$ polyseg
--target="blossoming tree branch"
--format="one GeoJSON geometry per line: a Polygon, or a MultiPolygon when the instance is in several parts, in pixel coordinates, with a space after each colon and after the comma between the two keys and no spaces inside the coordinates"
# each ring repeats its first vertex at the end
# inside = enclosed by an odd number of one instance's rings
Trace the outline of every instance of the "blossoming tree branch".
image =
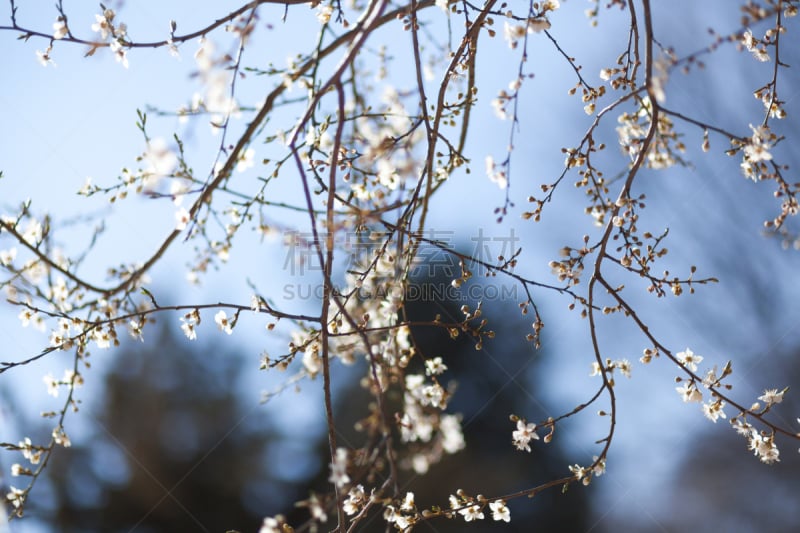
{"type": "MultiPolygon", "coordinates": [[[[91,352],[115,349],[123,335],[143,340],[155,322],[168,324],[201,343],[200,320],[212,321],[226,335],[236,335],[245,316],[261,317],[261,334],[285,338],[284,353],[261,355],[261,371],[286,374],[285,383],[323,388],[330,462],[329,492],[307,495],[308,522],[288,525],[283,515],[265,517],[261,533],[318,528],[353,532],[375,515],[397,530],[408,531],[425,521],[510,521],[509,500],[590,482],[604,472],[617,427],[616,379],[633,375],[636,363],[606,353],[600,336],[609,315],[622,316],[632,330],[629,349],[664,374],[664,388],[677,388],[677,402],[698,403],[711,423],[726,418],[760,462],[779,462],[779,441],[797,439],[797,430],[770,416],[788,390],[780,383],[757,398],[740,397],[729,382],[736,364],[708,367],[691,347],[666,345],[630,295],[634,290],[652,293],[652,307],[668,297],[702,298],[705,286],[718,280],[687,263],[678,275],[661,269],[670,236],[647,223],[647,203],[670,202],[669,198],[646,199],[637,186],[643,177],[687,164],[685,139],[694,139],[707,157],[733,157],[741,160],[741,176],[775,192],[774,212],[764,214],[765,229],[788,243],[799,242],[789,223],[798,210],[798,184],[775,150],[785,140],[776,124],[788,121],[783,98],[784,52],[798,9],[798,0],[720,2],[718,9],[738,13],[739,24],[698,36],[694,52],[677,52],[667,33],[658,33],[651,0],[595,1],[574,21],[558,0],[519,2],[443,0],[252,0],[200,27],[185,28],[180,20],[164,20],[160,39],[138,40],[144,29],[126,25],[126,9],[99,5],[93,14],[73,12],[60,0],[52,12],[52,28],[26,24],[27,3],[10,0],[10,17],[0,29],[18,35],[31,59],[53,69],[68,46],[82,49],[89,63],[111,54],[122,69],[136,70],[142,49],[161,49],[177,57],[203,88],[181,109],[137,111],[136,121],[145,149],[119,165],[119,174],[75,185],[81,200],[105,198],[112,207],[104,223],[113,226],[116,207],[136,196],[172,206],[174,223],[151,253],[134,264],[106,265],[104,280],[88,274],[84,265],[104,260],[93,253],[98,236],[86,225],[87,248],[76,255],[66,254],[59,222],[37,208],[36,196],[0,218],[0,283],[22,326],[42,331],[41,350],[28,354],[2,354],[0,377],[10,380],[19,369],[70,355],[62,376],[46,375],[44,388],[61,403],[45,415],[53,426],[49,440],[36,441],[24,435],[1,446],[15,457],[6,500],[13,516],[21,518],[55,449],[70,446],[69,424],[79,406],[81,384],[95,378],[89,368],[91,352]],[[509,313],[522,313],[530,327],[519,334],[537,347],[548,317],[539,303],[544,293],[564,299],[590,341],[595,386],[575,408],[537,421],[524,412],[508,412],[508,454],[528,454],[556,439],[563,420],[596,410],[607,424],[592,457],[576,457],[558,479],[531,479],[529,488],[496,494],[468,493],[457,486],[436,501],[418,501],[400,486],[403,471],[426,476],[444,456],[467,448],[459,414],[449,409],[448,354],[423,353],[414,337],[415,328],[437,328],[472,341],[477,349],[494,336],[492,319],[481,304],[461,307],[460,316],[437,316],[426,322],[410,320],[405,301],[422,248],[435,247],[459,265],[449,281],[457,291],[473,284],[477,270],[517,286],[520,299],[506,303],[509,313]],[[500,227],[513,216],[535,225],[553,210],[570,209],[564,189],[577,186],[585,195],[574,219],[587,228],[548,261],[553,276],[539,280],[519,274],[515,267],[543,256],[520,248],[494,258],[471,256],[428,234],[437,195],[470,194],[450,183],[490,179],[498,193],[494,217],[500,227]],[[196,252],[186,270],[189,280],[199,284],[210,271],[224,271],[243,240],[277,233],[301,240],[321,291],[316,311],[305,313],[277,304],[268,278],[240,282],[250,301],[163,303],[153,272],[172,249],[191,244],[196,252]],[[552,156],[563,162],[563,172],[536,183],[516,161],[515,135],[526,126],[524,94],[537,68],[528,52],[535,45],[548,51],[572,73],[563,86],[588,122],[584,135],[552,156]],[[739,50],[739,61],[770,63],[771,75],[751,87],[764,109],[758,124],[720,125],[669,103],[669,80],[692,75],[724,49],[739,50]],[[610,56],[599,73],[582,68],[581,50],[566,50],[559,37],[569,26],[602,29],[606,14],[628,18],[627,45],[610,56]],[[338,442],[332,393],[340,365],[360,365],[371,403],[360,406],[362,441],[355,447],[338,442]],[[212,130],[218,141],[215,161],[205,169],[197,166],[190,146],[176,133],[154,133],[154,120],[169,115],[212,130]],[[311,15],[304,48],[279,50],[288,64],[264,63],[255,41],[287,20],[311,15]],[[492,110],[509,146],[505,154],[487,153],[467,142],[475,127],[474,113],[485,106],[492,110]],[[489,45],[505,49],[503,89],[486,96],[483,72],[492,61],[481,52],[489,45]],[[249,102],[239,96],[255,87],[262,94],[249,102]]],[[[232,285],[244,277],[231,272],[232,285]]]]}

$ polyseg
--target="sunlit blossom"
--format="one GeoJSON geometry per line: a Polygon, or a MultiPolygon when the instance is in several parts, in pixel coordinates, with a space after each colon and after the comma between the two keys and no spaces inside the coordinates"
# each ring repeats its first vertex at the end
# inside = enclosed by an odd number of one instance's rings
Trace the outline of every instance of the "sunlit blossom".
{"type": "Polygon", "coordinates": [[[62,39],[68,35],[68,29],[66,23],[62,20],[57,20],[53,25],[53,38],[57,40],[62,39]]]}
{"type": "Polygon", "coordinates": [[[459,510],[459,514],[461,514],[465,521],[468,522],[484,519],[484,515],[479,505],[471,505],[463,509],[459,510]]]}
{"type": "Polygon", "coordinates": [[[531,440],[539,440],[539,436],[535,431],[537,427],[534,423],[527,423],[523,420],[517,420],[517,429],[512,432],[512,441],[518,450],[530,452],[531,449],[529,444],[531,440]]]}
{"type": "Polygon", "coordinates": [[[687,368],[692,371],[697,371],[697,364],[703,360],[703,357],[693,353],[691,349],[687,348],[684,351],[676,353],[675,356],[679,362],[683,364],[687,368]]]}
{"type": "Polygon", "coordinates": [[[233,334],[232,333],[232,325],[231,321],[224,310],[221,310],[214,315],[214,319],[219,329],[229,335],[233,334]]]}
{"type": "Polygon", "coordinates": [[[510,512],[504,500],[497,500],[489,503],[489,507],[492,512],[492,516],[495,521],[499,521],[510,522],[510,512]]]}

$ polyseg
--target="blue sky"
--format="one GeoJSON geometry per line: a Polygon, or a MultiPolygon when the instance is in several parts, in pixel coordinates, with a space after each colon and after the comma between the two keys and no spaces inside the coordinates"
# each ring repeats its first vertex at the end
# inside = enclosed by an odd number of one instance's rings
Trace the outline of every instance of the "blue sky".
{"type": "MultiPolygon", "coordinates": [[[[195,42],[182,45],[178,60],[162,49],[129,51],[129,69],[124,69],[105,49],[86,59],[82,47],[57,42],[52,55],[56,65],[43,68],[34,54],[48,45],[44,40],[17,41],[13,32],[0,32],[0,69],[9,74],[0,88],[0,119],[6,126],[0,149],[0,209],[4,215],[31,197],[34,213],[51,213],[56,221],[82,214],[108,213],[108,230],[81,272],[98,277],[109,265],[142,260],[172,230],[174,208],[169,201],[134,197],[110,209],[102,198],[82,199],[75,194],[89,176],[98,184],[111,183],[146,147],[135,125],[136,111],[151,104],[170,111],[188,104],[201,85],[193,78],[195,42]]],[[[729,357],[749,361],[735,386],[745,403],[762,392],[756,362],[798,343],[798,284],[769,282],[796,278],[797,254],[760,235],[765,209],[772,209],[771,190],[743,179],[736,158],[715,157],[695,160],[695,168],[646,173],[637,185],[650,199],[642,221],[655,232],[670,227],[668,264],[684,269],[698,264],[700,275],[716,275],[715,269],[728,270],[720,285],[699,288],[698,295],[658,300],[642,291],[633,298],[664,343],[679,351],[687,346],[721,366],[729,357]],[[747,289],[755,283],[766,288],[760,294],[768,314],[755,314],[747,289]]],[[[527,69],[536,75],[524,85],[511,186],[520,201],[501,227],[494,222],[493,208],[502,205],[503,194],[483,173],[482,155],[503,156],[510,125],[494,118],[488,101],[515,76],[516,62],[501,37],[482,41],[480,98],[468,147],[478,156],[471,175],[456,175],[433,201],[429,227],[453,232],[466,242],[482,227],[488,236],[506,235],[512,227],[521,236],[523,251],[519,271],[551,282],[548,264],[565,244],[578,245],[583,234],[594,232],[590,217],[580,216],[581,193],[569,188],[559,191],[565,210],[550,210],[539,225],[519,220],[527,196],[559,173],[564,160],[559,148],[573,144],[591,122],[568,92],[574,82],[571,69],[544,38],[532,42],[527,69]]],[[[620,380],[620,426],[599,497],[620,513],[632,513],[632,521],[657,521],[663,510],[641,489],[648,484],[639,474],[642,464],[669,481],[674,462],[652,463],[652,457],[680,457],[672,452],[690,444],[691,435],[710,426],[698,409],[680,403],[672,383],[673,370],[663,361],[649,367],[634,366],[634,380],[620,380]],[[665,433],[663,425],[679,425],[682,431],[665,433]]],[[[769,71],[728,47],[708,60],[709,69],[693,78],[674,76],[667,88],[668,106],[690,106],[698,118],[718,121],[742,134],[761,118],[761,104],[749,95],[769,71]]],[[[279,238],[257,247],[254,240],[235,249],[226,270],[210,274],[201,289],[184,282],[183,266],[192,253],[188,245],[170,251],[163,264],[152,272],[155,286],[170,300],[247,302],[249,292],[238,272],[254,273],[277,291],[297,278],[275,266],[287,253],[279,238]]],[[[565,309],[568,302],[545,293],[540,295],[546,312],[546,340],[553,380],[548,396],[564,406],[583,401],[592,387],[587,324],[565,309]]],[[[567,2],[552,16],[554,37],[585,66],[584,74],[599,84],[598,74],[626,41],[625,13],[604,12],[597,30],[580,18],[581,2],[567,2]]],[[[180,34],[238,5],[224,1],[209,9],[192,2],[139,2],[125,4],[117,16],[128,24],[130,36],[144,40],[166,38],[169,19],[177,20],[180,34]]],[[[314,13],[304,7],[290,10],[287,24],[280,21],[281,9],[265,8],[260,25],[273,24],[248,48],[244,64],[284,64],[288,53],[307,44],[313,35],[314,13]]],[[[736,16],[721,20],[727,11],[686,1],[670,3],[669,10],[687,12],[679,24],[663,12],[663,33],[692,50],[709,41],[702,36],[709,23],[729,31],[736,29],[736,16]]],[[[186,126],[173,117],[158,118],[150,113],[149,135],[169,139],[174,131],[181,133],[195,169],[210,169],[219,140],[201,120],[186,126]]],[[[0,334],[13,358],[37,352],[45,338],[19,329],[15,308],[0,303],[0,334]]],[[[619,319],[609,319],[602,341],[607,353],[636,360],[645,344],[619,319]]],[[[45,390],[40,376],[59,363],[51,361],[19,371],[11,395],[39,409],[45,390]]],[[[577,461],[586,463],[597,449],[586,444],[605,434],[604,420],[586,418],[582,429],[575,428],[564,438],[573,443],[577,461]]],[[[255,320],[235,331],[235,338],[256,358],[265,345],[278,352],[286,338],[267,338],[255,320]]],[[[57,14],[53,9],[20,4],[19,23],[48,32],[57,14]]],[[[240,83],[238,97],[244,105],[258,102],[270,84],[252,75],[240,83]]],[[[75,33],[89,35],[95,8],[67,6],[75,33]]],[[[66,230],[60,240],[75,253],[88,241],[86,227],[66,230]]],[[[785,95],[791,115],[799,110],[797,75],[789,74],[785,95]]],[[[700,156],[701,130],[683,127],[691,156],[700,156]]],[[[399,32],[386,40],[397,45],[397,56],[408,52],[408,37],[399,32]]],[[[249,393],[256,399],[265,380],[258,374],[249,393]]],[[[18,427],[10,437],[3,427],[2,440],[19,440],[18,427]]],[[[413,85],[393,71],[390,80],[413,85]]],[[[301,311],[309,302],[287,302],[301,311]]],[[[712,147],[724,149],[722,139],[712,139],[712,147]]],[[[220,335],[209,325],[201,335],[220,335]]],[[[241,130],[243,121],[234,124],[231,134],[241,130]]],[[[294,195],[288,180],[282,191],[294,195]]]]}

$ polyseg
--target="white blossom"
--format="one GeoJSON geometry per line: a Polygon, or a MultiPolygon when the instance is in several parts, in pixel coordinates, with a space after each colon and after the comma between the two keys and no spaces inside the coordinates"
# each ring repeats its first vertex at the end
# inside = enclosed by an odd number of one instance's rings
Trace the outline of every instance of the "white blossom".
{"type": "Polygon", "coordinates": [[[774,442],[774,436],[772,435],[767,436],[763,435],[754,429],[751,432],[749,440],[749,449],[753,451],[755,456],[758,456],[760,460],[766,464],[771,464],[779,461],[779,451],[774,442]]]}
{"type": "Polygon", "coordinates": [[[495,162],[492,156],[487,156],[485,160],[486,171],[487,175],[491,181],[497,184],[500,189],[506,189],[508,185],[508,180],[505,171],[497,169],[495,162]]]}
{"type": "Polygon", "coordinates": [[[26,492],[13,486],[9,486],[9,491],[6,495],[6,499],[10,502],[14,508],[20,508],[25,500],[26,492]]]}
{"type": "Polygon", "coordinates": [[[326,24],[330,21],[333,10],[333,6],[329,4],[325,5],[321,5],[317,6],[316,19],[322,24],[326,24]]]}
{"type": "Polygon", "coordinates": [[[59,19],[53,25],[53,39],[59,40],[62,39],[68,35],[68,29],[66,24],[63,20],[59,19]]]}
{"type": "Polygon", "coordinates": [[[763,395],[758,397],[758,399],[764,402],[769,406],[783,402],[783,397],[785,390],[779,392],[777,389],[769,389],[765,390],[763,395]]]}
{"type": "Polygon", "coordinates": [[[184,317],[181,317],[181,328],[184,333],[189,340],[196,340],[197,336],[195,327],[197,323],[184,317]]]}
{"type": "Polygon", "coordinates": [[[101,39],[106,40],[112,34],[113,30],[112,22],[115,15],[114,11],[110,9],[106,9],[103,14],[99,14],[95,15],[96,22],[90,28],[95,32],[100,33],[101,39]]]}
{"type": "Polygon", "coordinates": [[[517,48],[518,44],[518,40],[524,37],[526,32],[526,27],[518,24],[512,24],[505,20],[504,25],[504,37],[508,44],[511,49],[517,48]]]}
{"type": "Polygon", "coordinates": [[[346,448],[336,448],[336,452],[335,456],[330,464],[331,474],[328,480],[340,488],[349,483],[351,478],[347,475],[347,464],[348,456],[346,448]]]}
{"type": "Polygon", "coordinates": [[[719,399],[716,400],[711,400],[708,402],[703,404],[703,411],[705,416],[710,420],[715,423],[720,418],[727,418],[722,408],[725,406],[725,402],[719,399]]]}
{"type": "Polygon", "coordinates": [[[181,231],[185,229],[191,220],[191,216],[188,210],[182,207],[176,211],[174,215],[175,221],[175,228],[177,231],[181,231]]]}
{"type": "Polygon", "coordinates": [[[676,391],[680,394],[684,402],[702,402],[702,393],[698,389],[694,383],[690,381],[684,381],[682,385],[678,387],[676,387],[676,391]]]}
{"type": "Polygon", "coordinates": [[[459,514],[461,514],[466,522],[470,522],[476,520],[480,520],[484,519],[484,515],[479,505],[471,505],[463,509],[459,510],[459,514]]]}
{"type": "Polygon", "coordinates": [[[214,319],[219,329],[229,335],[233,334],[232,333],[232,324],[225,311],[221,310],[215,314],[214,319]]]}
{"type": "Polygon", "coordinates": [[[465,448],[466,444],[464,438],[461,426],[460,419],[457,415],[443,415],[440,420],[439,428],[442,435],[442,446],[445,452],[449,454],[453,454],[465,448]]]}
{"type": "Polygon", "coordinates": [[[358,512],[365,502],[366,496],[363,485],[359,484],[350,489],[343,505],[344,510],[348,515],[352,515],[358,512]]]}
{"type": "Polygon", "coordinates": [[[495,521],[499,521],[510,522],[510,512],[504,500],[497,500],[489,503],[490,510],[492,511],[492,516],[495,521]]]}
{"type": "Polygon", "coordinates": [[[275,518],[270,517],[266,517],[263,521],[258,533],[282,533],[280,526],[280,522],[275,518]]]}
{"type": "Polygon", "coordinates": [[[255,150],[252,148],[247,148],[244,152],[240,154],[239,158],[237,161],[236,168],[237,172],[243,172],[255,165],[254,156],[255,158],[255,150]]]}
{"type": "Polygon", "coordinates": [[[529,444],[530,440],[539,440],[539,436],[535,431],[537,427],[534,423],[527,423],[521,419],[517,421],[517,429],[512,432],[512,441],[518,450],[531,451],[529,444]]]}
{"type": "Polygon", "coordinates": [[[680,363],[693,372],[697,370],[697,364],[703,360],[703,357],[695,354],[687,347],[686,350],[676,354],[676,357],[680,363]]]}
{"type": "Polygon", "coordinates": [[[447,370],[447,366],[442,362],[442,357],[434,357],[436,358],[429,359],[425,361],[426,375],[430,376],[435,375],[440,375],[447,370]]]}

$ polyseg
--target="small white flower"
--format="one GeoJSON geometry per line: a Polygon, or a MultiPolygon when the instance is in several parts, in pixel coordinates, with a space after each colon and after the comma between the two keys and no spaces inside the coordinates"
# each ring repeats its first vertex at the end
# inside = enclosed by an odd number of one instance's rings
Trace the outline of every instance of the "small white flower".
{"type": "Polygon", "coordinates": [[[160,178],[171,174],[173,170],[178,163],[178,158],[169,147],[166,141],[162,138],[155,138],[148,143],[147,148],[143,156],[143,160],[146,164],[144,176],[144,184],[145,188],[150,189],[155,188],[160,178]]]}
{"type": "Polygon", "coordinates": [[[326,522],[328,517],[321,503],[317,497],[315,493],[310,498],[308,503],[312,518],[321,522],[326,522]]]}
{"type": "Polygon", "coordinates": [[[317,350],[307,348],[303,354],[302,362],[305,369],[312,378],[313,378],[319,373],[322,368],[322,361],[317,350]]]}
{"type": "Polygon", "coordinates": [[[351,488],[345,501],[343,506],[344,510],[348,515],[352,515],[358,512],[360,507],[365,501],[366,496],[365,494],[363,485],[360,484],[355,487],[351,488]]]}
{"type": "Polygon", "coordinates": [[[21,322],[22,327],[27,327],[37,316],[36,312],[30,309],[26,308],[19,313],[18,317],[21,322]]]}
{"type": "Polygon", "coordinates": [[[702,381],[704,387],[709,388],[709,389],[719,384],[720,378],[717,377],[716,372],[716,366],[712,369],[708,370],[705,376],[702,381]]]}
{"type": "Polygon", "coordinates": [[[748,162],[768,161],[772,159],[772,156],[768,149],[765,145],[760,143],[758,144],[752,143],[754,144],[749,144],[744,147],[744,152],[748,162]]]}
{"type": "Polygon", "coordinates": [[[689,381],[685,381],[680,387],[676,387],[676,391],[681,395],[684,402],[698,402],[702,401],[702,394],[697,388],[693,382],[689,381]]]}
{"type": "Polygon", "coordinates": [[[50,55],[52,51],[52,45],[49,45],[45,51],[36,50],[37,59],[41,65],[45,67],[49,65],[56,66],[50,55]]]}
{"type": "Polygon", "coordinates": [[[465,521],[468,522],[476,520],[483,520],[484,516],[479,505],[472,505],[460,510],[459,513],[463,516],[465,521]]]}
{"type": "Polygon", "coordinates": [[[720,418],[726,418],[726,415],[722,409],[725,404],[725,402],[719,399],[704,403],[703,406],[703,411],[705,416],[710,420],[715,423],[720,418]]]}
{"type": "Polygon", "coordinates": [[[414,493],[412,492],[407,492],[402,504],[400,508],[402,511],[412,512],[415,506],[414,493]]]}
{"type": "Polygon", "coordinates": [[[758,397],[758,399],[764,402],[769,406],[783,402],[783,397],[785,390],[778,392],[777,389],[769,389],[765,390],[763,395],[758,397]]]}
{"type": "Polygon", "coordinates": [[[605,459],[599,459],[598,456],[593,456],[593,462],[595,463],[592,468],[592,472],[595,476],[599,477],[603,475],[606,471],[606,463],[605,459]]]}
{"type": "Polygon", "coordinates": [[[42,453],[41,449],[34,450],[31,439],[27,437],[23,441],[19,442],[18,446],[22,453],[24,458],[30,461],[30,463],[34,465],[39,464],[41,457],[42,453]]]}
{"type": "Polygon", "coordinates": [[[440,375],[447,370],[447,366],[442,362],[442,357],[437,357],[430,359],[426,360],[425,364],[426,370],[426,375],[430,376],[433,375],[440,375]]]}
{"type": "Polygon", "coordinates": [[[198,43],[198,48],[194,55],[194,58],[198,66],[198,69],[202,72],[207,72],[214,66],[213,55],[215,51],[215,44],[202,36],[198,43]]]}
{"type": "Polygon", "coordinates": [[[750,424],[737,418],[731,419],[731,424],[739,435],[744,436],[749,436],[753,430],[753,426],[750,424]]]}
{"type": "Polygon", "coordinates": [[[631,364],[627,359],[620,359],[622,360],[614,361],[614,365],[625,377],[630,378],[632,369],[631,364]]]}
{"type": "Polygon", "coordinates": [[[535,432],[536,428],[536,425],[532,423],[527,423],[521,419],[517,421],[517,429],[512,434],[512,441],[518,450],[531,451],[529,444],[530,440],[539,440],[539,435],[535,432]]]}
{"type": "Polygon", "coordinates": [[[758,61],[765,62],[769,61],[770,57],[766,50],[763,46],[759,47],[761,41],[754,37],[751,30],[747,29],[744,33],[742,39],[742,44],[746,47],[749,52],[751,52],[758,61]]]}
{"type": "Polygon", "coordinates": [[[62,39],[67,36],[68,32],[68,28],[63,20],[58,20],[53,24],[53,28],[54,32],[53,35],[53,39],[58,40],[62,39]]]}
{"type": "Polygon", "coordinates": [[[753,36],[752,31],[749,29],[744,32],[742,39],[742,43],[751,53],[757,44],[757,39],[753,36]]]}
{"type": "Polygon", "coordinates": [[[60,426],[53,429],[52,434],[55,443],[64,447],[67,448],[71,446],[71,442],[70,440],[64,431],[63,427],[60,426]]]}
{"type": "Polygon", "coordinates": [[[419,401],[423,405],[430,405],[442,409],[446,407],[446,398],[444,389],[439,385],[434,383],[434,384],[424,386],[420,391],[419,401]]]}
{"type": "Polygon", "coordinates": [[[59,387],[58,389],[59,384],[57,380],[52,376],[53,375],[49,373],[43,377],[43,380],[46,385],[48,390],[48,394],[54,397],[58,397],[59,391],[59,387]]]}
{"type": "Polygon", "coordinates": [[[253,148],[248,148],[240,155],[237,161],[236,170],[241,173],[254,166],[255,162],[254,163],[255,151],[253,148]]]}
{"type": "Polygon", "coordinates": [[[24,501],[26,492],[13,486],[9,486],[10,491],[6,495],[6,499],[11,502],[14,508],[20,508],[24,501]]]}
{"type": "Polygon", "coordinates": [[[577,464],[573,465],[569,465],[568,467],[571,473],[572,472],[576,479],[581,481],[583,485],[588,485],[591,479],[591,476],[588,476],[589,470],[584,468],[577,464]]]}
{"type": "MultiPolygon", "coordinates": [[[[454,495],[450,495],[449,498],[449,504],[451,509],[455,509],[459,507],[460,505],[459,499],[454,495]]],[[[798,422],[800,422],[800,419],[798,419],[798,422]]]]}
{"type": "Polygon", "coordinates": [[[139,322],[138,320],[129,320],[129,333],[131,337],[137,340],[144,341],[142,332],[144,324],[139,322]]]}
{"type": "Polygon", "coordinates": [[[107,330],[100,327],[96,327],[92,333],[92,337],[96,344],[98,348],[103,349],[107,349],[111,347],[112,337],[111,333],[107,330]]]}
{"type": "Polygon", "coordinates": [[[490,510],[492,511],[492,516],[495,521],[499,521],[510,522],[510,512],[504,500],[498,500],[489,503],[490,510]]]}
{"type": "Polygon", "coordinates": [[[63,344],[68,341],[56,330],[52,330],[49,341],[50,346],[59,350],[61,349],[63,344]]]}
{"type": "Polygon", "coordinates": [[[194,321],[188,320],[184,317],[181,317],[181,328],[184,333],[189,340],[196,340],[197,336],[195,326],[196,325],[194,321]]]}
{"type": "Polygon", "coordinates": [[[96,22],[91,27],[92,30],[101,34],[101,39],[106,40],[109,35],[113,33],[113,27],[112,22],[115,16],[115,12],[110,9],[106,9],[103,14],[95,15],[96,22]]]}
{"type": "Polygon", "coordinates": [[[466,445],[462,430],[459,415],[443,415],[440,420],[439,429],[442,435],[442,447],[446,453],[453,454],[465,448],[466,445]]]}
{"type": "Polygon", "coordinates": [[[15,260],[17,253],[17,249],[13,247],[7,250],[0,250],[0,265],[4,266],[8,266],[15,260]]]}
{"type": "Polygon", "coordinates": [[[518,44],[518,40],[524,37],[526,30],[524,26],[514,24],[510,24],[507,20],[504,23],[504,37],[508,44],[511,49],[517,48],[518,44]]]}
{"type": "Polygon", "coordinates": [[[317,7],[316,19],[322,24],[325,24],[329,22],[331,18],[333,11],[333,5],[325,5],[323,6],[321,5],[317,7]]]}
{"type": "Polygon", "coordinates": [[[695,354],[687,347],[686,350],[682,352],[676,353],[676,358],[687,368],[693,372],[697,370],[697,364],[703,360],[703,357],[695,354]]]}
{"type": "Polygon", "coordinates": [[[401,516],[394,507],[393,505],[386,505],[383,515],[384,520],[389,523],[396,523],[399,517],[401,516]]]}
{"type": "Polygon", "coordinates": [[[506,109],[506,103],[508,102],[509,98],[508,94],[503,90],[502,90],[497,98],[492,100],[491,105],[497,117],[502,120],[509,118],[506,109]]]}
{"type": "Polygon", "coordinates": [[[550,29],[551,25],[549,21],[543,15],[538,17],[530,18],[528,21],[527,29],[528,33],[539,33],[546,30],[550,29]]]}
{"type": "Polygon", "coordinates": [[[347,462],[348,456],[346,448],[337,448],[335,456],[333,460],[330,464],[331,474],[328,480],[340,488],[350,482],[350,478],[347,474],[347,462]]]}
{"type": "Polygon", "coordinates": [[[497,170],[495,162],[492,156],[487,156],[485,162],[487,175],[491,181],[497,184],[500,189],[506,189],[508,185],[508,179],[504,170],[497,170]]]}
{"type": "Polygon", "coordinates": [[[774,442],[774,436],[765,436],[754,430],[751,433],[749,443],[749,449],[754,450],[754,455],[758,456],[760,460],[766,464],[771,464],[779,461],[779,451],[774,442]]]}
{"type": "Polygon", "coordinates": [[[225,310],[221,310],[215,314],[214,319],[219,329],[229,335],[233,334],[232,333],[232,325],[226,314],[225,310]]]}
{"type": "Polygon", "coordinates": [[[114,54],[116,61],[122,64],[125,69],[129,68],[129,62],[127,56],[127,51],[122,48],[118,41],[112,41],[110,47],[114,54]],[[117,46],[113,45],[117,42],[117,46]]]}
{"type": "Polygon", "coordinates": [[[560,6],[560,0],[545,0],[541,5],[541,11],[553,11],[557,10],[560,6]]]}
{"type": "Polygon", "coordinates": [[[280,523],[277,519],[270,517],[266,517],[263,521],[258,533],[281,533],[280,523]]]}
{"type": "Polygon", "coordinates": [[[188,210],[182,207],[175,212],[175,229],[179,231],[184,230],[187,226],[191,219],[191,216],[188,210]]]}

